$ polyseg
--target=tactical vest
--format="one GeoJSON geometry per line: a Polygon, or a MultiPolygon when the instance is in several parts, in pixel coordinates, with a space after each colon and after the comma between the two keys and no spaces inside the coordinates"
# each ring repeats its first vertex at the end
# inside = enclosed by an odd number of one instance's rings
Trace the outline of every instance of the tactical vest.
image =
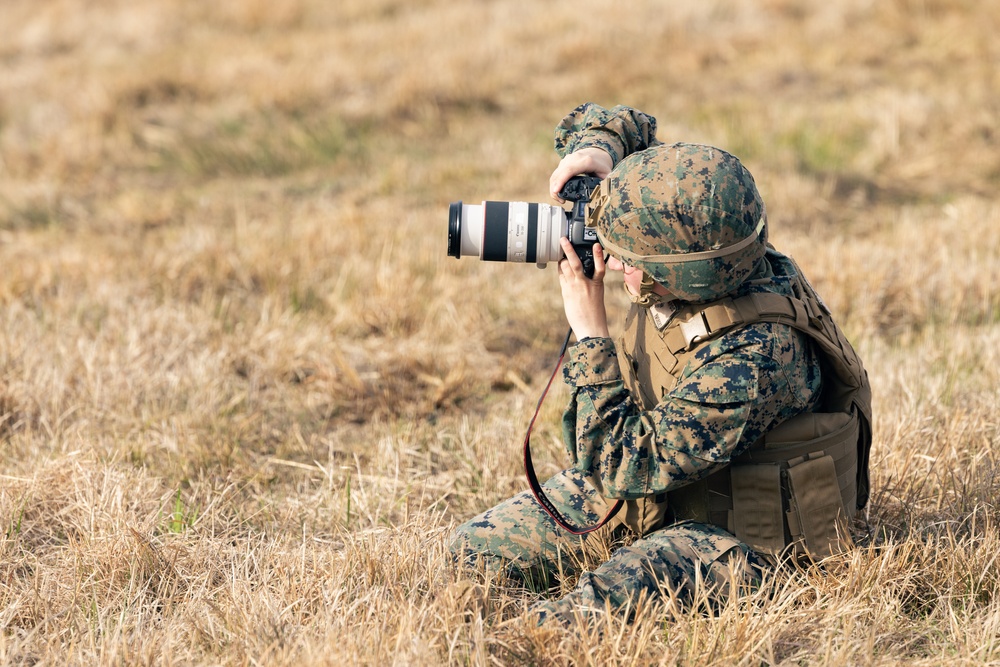
{"type": "Polygon", "coordinates": [[[643,535],[671,520],[690,519],[723,527],[759,553],[777,556],[806,554],[819,558],[843,549],[847,523],[869,498],[868,460],[871,441],[871,390],[863,364],[826,307],[796,267],[792,297],[774,293],[761,293],[684,306],[670,316],[662,306],[632,308],[619,342],[619,363],[626,386],[645,411],[653,408],[677,383],[680,374],[702,345],[718,337],[754,323],[769,322],[790,326],[810,337],[821,360],[822,388],[818,410],[793,417],[769,432],[721,470],[697,482],[666,493],[627,502],[617,520],[643,535]]]}

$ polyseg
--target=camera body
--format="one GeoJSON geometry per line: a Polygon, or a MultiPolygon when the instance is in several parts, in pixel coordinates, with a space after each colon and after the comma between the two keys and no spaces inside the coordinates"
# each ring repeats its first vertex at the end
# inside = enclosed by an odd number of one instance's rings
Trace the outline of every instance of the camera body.
{"type": "Polygon", "coordinates": [[[559,243],[560,237],[567,237],[583,263],[585,275],[591,277],[594,269],[593,246],[597,241],[596,230],[587,226],[587,208],[592,192],[602,180],[594,176],[584,175],[569,179],[559,196],[572,204],[570,209],[544,204],[521,202],[484,201],[481,205],[467,205],[460,202],[452,203],[449,208],[448,255],[457,258],[474,255],[485,261],[531,262],[542,268],[550,261],[557,261],[564,256],[559,243]]]}
{"type": "Polygon", "coordinates": [[[567,235],[583,265],[586,277],[593,277],[594,265],[593,245],[598,241],[595,227],[587,227],[587,209],[592,193],[602,179],[587,175],[572,177],[560,192],[560,197],[572,203],[572,207],[567,213],[567,235]]]}

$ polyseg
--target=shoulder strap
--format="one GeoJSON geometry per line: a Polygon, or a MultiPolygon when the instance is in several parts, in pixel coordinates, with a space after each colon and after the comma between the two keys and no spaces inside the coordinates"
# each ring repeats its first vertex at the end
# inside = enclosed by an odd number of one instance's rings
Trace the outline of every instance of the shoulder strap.
{"type": "Polygon", "coordinates": [[[688,308],[686,312],[680,313],[663,333],[663,339],[672,354],[679,355],[691,351],[701,343],[725,331],[760,322],[770,322],[788,325],[809,336],[818,346],[829,369],[836,377],[837,383],[826,396],[826,411],[850,411],[852,403],[871,421],[871,391],[866,372],[859,357],[809,283],[800,279],[795,284],[796,297],[772,293],[757,293],[735,298],[727,297],[721,300],[688,308]]]}

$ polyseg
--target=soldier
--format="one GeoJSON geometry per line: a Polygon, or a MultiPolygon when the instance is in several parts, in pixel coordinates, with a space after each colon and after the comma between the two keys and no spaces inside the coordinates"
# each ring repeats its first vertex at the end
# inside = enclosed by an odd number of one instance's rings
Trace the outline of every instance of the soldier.
{"type": "Polygon", "coordinates": [[[752,586],[778,557],[823,557],[845,546],[845,521],[867,502],[870,392],[862,364],[794,262],[768,245],[765,208],[752,177],[736,157],[715,147],[685,143],[663,144],[655,139],[656,120],[637,110],[586,104],[573,111],[556,129],[556,147],[562,159],[549,181],[554,198],[570,176],[590,172],[605,179],[592,198],[587,224],[597,229],[593,278],[587,278],[572,245],[563,238],[564,257],[558,267],[565,312],[576,339],[562,373],[572,392],[563,420],[564,439],[572,466],[548,480],[541,488],[559,512],[550,512],[529,492],[519,494],[458,527],[451,549],[464,564],[482,563],[528,581],[549,582],[554,574],[574,571],[585,541],[573,527],[596,524],[620,500],[621,507],[608,527],[633,533],[634,541],[616,550],[595,571],[581,572],[575,589],[560,599],[543,601],[534,607],[540,617],[569,622],[575,615],[631,608],[641,596],[656,598],[666,591],[689,600],[699,581],[711,598],[721,599],[736,587],[752,586]],[[631,307],[617,342],[611,340],[604,302],[605,272],[621,270],[631,307]]]}

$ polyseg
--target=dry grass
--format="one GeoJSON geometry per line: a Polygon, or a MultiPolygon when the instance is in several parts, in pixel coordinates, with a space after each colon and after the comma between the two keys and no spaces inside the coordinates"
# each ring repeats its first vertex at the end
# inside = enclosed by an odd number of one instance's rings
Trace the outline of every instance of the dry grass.
{"type": "MultiPolygon", "coordinates": [[[[712,1],[614,4],[355,0],[176,0],[6,0],[0,7],[0,500],[0,664],[993,664],[1000,663],[1000,592],[998,492],[1000,429],[1000,146],[1000,7],[972,0],[712,1]],[[526,626],[521,613],[535,596],[499,585],[462,592],[446,553],[447,536],[455,523],[522,489],[518,443],[565,326],[552,273],[444,257],[444,214],[449,200],[485,198],[545,200],[551,129],[564,112],[583,101],[633,104],[659,117],[662,137],[712,142],[744,157],[769,202],[774,242],[799,260],[864,354],[876,392],[874,495],[856,551],[814,570],[784,573],[714,615],[670,604],[640,608],[635,624],[563,631],[526,626]]],[[[534,440],[542,474],[562,465],[557,425],[563,389],[555,390],[534,440]]]]}

